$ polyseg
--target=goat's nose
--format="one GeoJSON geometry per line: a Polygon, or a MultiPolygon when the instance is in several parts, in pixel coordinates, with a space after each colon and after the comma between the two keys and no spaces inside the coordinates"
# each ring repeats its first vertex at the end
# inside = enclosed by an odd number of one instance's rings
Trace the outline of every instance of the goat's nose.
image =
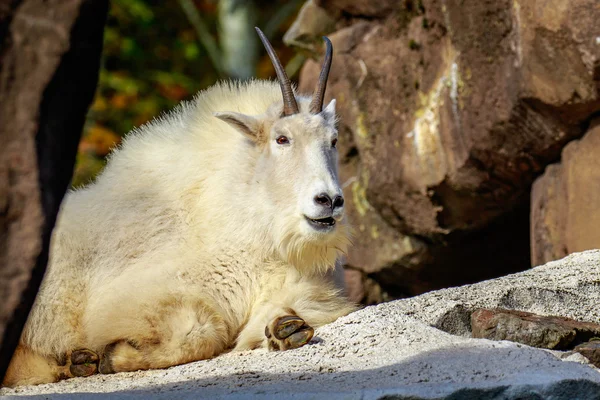
{"type": "Polygon", "coordinates": [[[327,207],[330,208],[332,207],[332,201],[329,195],[325,193],[321,193],[314,198],[315,203],[321,206],[327,207]]]}
{"type": "Polygon", "coordinates": [[[344,199],[343,197],[338,195],[338,196],[335,197],[333,201],[333,206],[331,207],[335,210],[337,208],[341,208],[344,204],[344,199]]]}

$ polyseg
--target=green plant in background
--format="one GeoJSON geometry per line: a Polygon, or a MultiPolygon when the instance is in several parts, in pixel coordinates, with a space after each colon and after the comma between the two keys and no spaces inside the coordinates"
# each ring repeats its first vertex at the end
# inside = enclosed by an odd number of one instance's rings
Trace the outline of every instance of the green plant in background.
{"type": "Polygon", "coordinates": [[[102,169],[110,149],[119,144],[124,134],[174,106],[182,100],[189,99],[198,91],[211,85],[219,79],[231,77],[243,79],[253,76],[267,78],[273,75],[272,67],[257,42],[253,29],[254,25],[260,25],[271,38],[284,63],[294,56],[293,51],[282,46],[281,38],[303,1],[229,0],[180,0],[176,1],[140,0],[113,0],[104,35],[103,62],[96,97],[90,110],[79,149],[72,187],[79,187],[91,181],[102,169]]]}

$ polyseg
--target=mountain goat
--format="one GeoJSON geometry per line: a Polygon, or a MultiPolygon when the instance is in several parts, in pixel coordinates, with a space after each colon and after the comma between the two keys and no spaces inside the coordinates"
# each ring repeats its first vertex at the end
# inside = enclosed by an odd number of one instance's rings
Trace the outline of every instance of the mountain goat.
{"type": "Polygon", "coordinates": [[[327,50],[319,80],[312,98],[295,95],[284,69],[265,36],[257,29],[274,65],[279,82],[255,81],[244,83],[220,83],[198,94],[194,100],[130,133],[120,147],[113,152],[103,173],[89,186],[66,195],[53,237],[47,273],[5,378],[4,386],[53,382],[68,377],[166,367],[212,357],[227,351],[266,348],[280,350],[298,348],[313,338],[313,328],[329,323],[355,309],[325,277],[348,244],[348,227],[343,216],[344,202],[337,174],[335,99],[323,109],[323,99],[332,57],[332,45],[326,37],[327,50]]]}

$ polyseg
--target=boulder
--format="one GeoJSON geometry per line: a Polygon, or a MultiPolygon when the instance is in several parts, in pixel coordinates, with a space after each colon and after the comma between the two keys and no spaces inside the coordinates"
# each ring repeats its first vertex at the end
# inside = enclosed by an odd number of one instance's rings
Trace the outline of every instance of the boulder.
{"type": "Polygon", "coordinates": [[[521,398],[550,399],[597,398],[600,388],[600,372],[582,354],[539,349],[512,342],[471,338],[470,314],[478,308],[501,308],[546,315],[557,315],[581,321],[600,324],[600,250],[571,255],[564,259],[517,274],[472,285],[432,292],[419,296],[364,308],[317,330],[315,337],[308,345],[296,350],[281,352],[261,350],[226,354],[212,359],[160,370],[104,375],[73,379],[54,384],[0,390],[5,399],[38,398],[67,400],[90,396],[109,396],[114,399],[193,399],[197,398],[226,399],[303,399],[308,398],[359,399],[508,399],[521,398]]]}
{"type": "MultiPolygon", "coordinates": [[[[382,17],[391,12],[397,7],[398,1],[394,0],[364,1],[346,0],[316,0],[315,3],[331,12],[342,12],[351,15],[355,15],[363,17],[382,17]]],[[[410,0],[406,3],[413,3],[410,0]]]]}
{"type": "MultiPolygon", "coordinates": [[[[576,346],[593,338],[600,338],[600,324],[577,321],[569,318],[554,316],[545,316],[519,311],[500,309],[477,309],[471,315],[471,327],[472,337],[496,340],[507,340],[525,344],[529,346],[549,349],[564,350],[572,349],[576,346]]],[[[592,350],[591,346],[588,350],[592,350]]]]}
{"type": "Polygon", "coordinates": [[[2,145],[0,151],[0,260],[0,381],[3,376],[18,340],[44,274],[47,260],[50,237],[59,207],[72,175],[76,152],[86,113],[96,87],[102,44],[104,22],[108,7],[108,0],[25,0],[0,2],[0,137],[2,145]]]}
{"type": "MultiPolygon", "coordinates": [[[[527,241],[530,185],[549,163],[555,162],[566,143],[583,135],[592,115],[600,110],[600,10],[596,0],[576,0],[571,2],[538,0],[526,1],[432,0],[389,2],[320,0],[318,4],[332,15],[338,14],[337,30],[329,35],[334,45],[334,60],[325,101],[336,97],[340,118],[340,149],[343,165],[341,172],[350,218],[356,229],[355,246],[348,256],[348,265],[375,280],[392,297],[400,297],[455,284],[466,283],[528,268],[530,257],[527,241]]],[[[307,61],[301,73],[299,91],[312,92],[320,63],[307,61]]]]}
{"type": "Polygon", "coordinates": [[[532,188],[531,201],[531,264],[538,265],[563,257],[567,254],[600,247],[600,120],[595,120],[583,138],[569,143],[563,150],[561,162],[547,167],[545,173],[536,180],[532,188]]]}
{"type": "Polygon", "coordinates": [[[600,340],[596,339],[576,346],[574,350],[579,353],[583,355],[591,363],[596,367],[600,368],[600,340]]]}
{"type": "Polygon", "coordinates": [[[289,46],[293,46],[313,57],[317,57],[322,42],[321,36],[328,34],[334,29],[336,21],[326,10],[320,7],[312,0],[308,0],[301,8],[295,20],[283,37],[284,43],[289,46]]]}

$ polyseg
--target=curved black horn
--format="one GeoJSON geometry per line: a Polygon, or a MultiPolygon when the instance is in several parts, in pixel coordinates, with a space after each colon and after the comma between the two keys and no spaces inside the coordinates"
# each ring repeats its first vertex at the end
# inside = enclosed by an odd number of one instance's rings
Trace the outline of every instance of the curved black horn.
{"type": "Polygon", "coordinates": [[[283,67],[272,46],[262,31],[257,26],[255,28],[271,60],[277,75],[278,80],[281,88],[283,99],[284,109],[283,111],[285,116],[295,114],[299,112],[299,110],[292,88],[291,83],[283,67]]]}
{"type": "Polygon", "coordinates": [[[324,36],[323,38],[326,44],[326,52],[318,82],[314,92],[312,100],[310,104],[310,112],[314,114],[320,113],[322,110],[324,97],[329,73],[332,61],[333,51],[331,42],[328,38],[324,36]]]}

